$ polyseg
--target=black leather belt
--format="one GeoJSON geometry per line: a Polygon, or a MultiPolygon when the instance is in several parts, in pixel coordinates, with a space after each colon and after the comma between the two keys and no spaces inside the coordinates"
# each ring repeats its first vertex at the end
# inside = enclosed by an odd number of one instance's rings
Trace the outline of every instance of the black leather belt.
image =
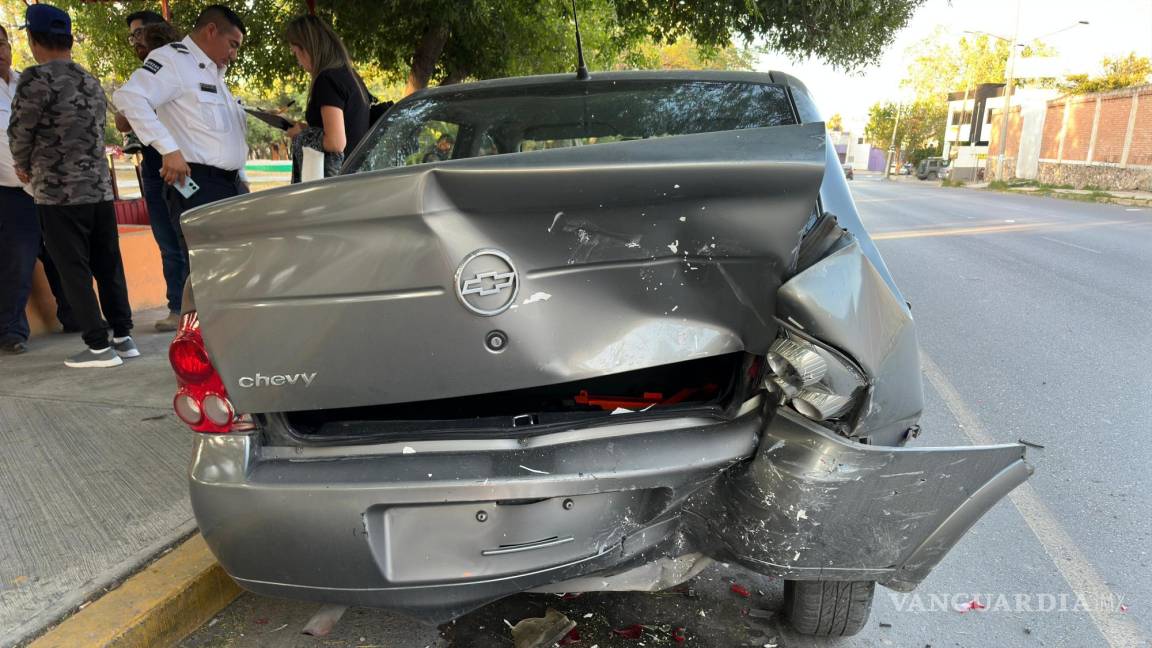
{"type": "Polygon", "coordinates": [[[212,166],[196,163],[189,163],[190,169],[196,174],[201,174],[209,176],[220,177],[231,181],[235,181],[240,173],[236,170],[227,170],[212,166]]]}

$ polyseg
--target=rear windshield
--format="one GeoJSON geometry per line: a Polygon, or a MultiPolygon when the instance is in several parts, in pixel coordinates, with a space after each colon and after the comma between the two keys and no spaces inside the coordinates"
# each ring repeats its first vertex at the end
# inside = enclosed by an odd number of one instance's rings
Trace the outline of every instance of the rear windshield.
{"type": "Polygon", "coordinates": [[[544,85],[465,90],[402,103],[391,110],[349,161],[343,172],[352,173],[481,156],[524,152],[650,138],[782,125],[796,123],[784,88],[780,85],[734,82],[665,80],[661,81],[618,81],[562,82],[544,85]]]}

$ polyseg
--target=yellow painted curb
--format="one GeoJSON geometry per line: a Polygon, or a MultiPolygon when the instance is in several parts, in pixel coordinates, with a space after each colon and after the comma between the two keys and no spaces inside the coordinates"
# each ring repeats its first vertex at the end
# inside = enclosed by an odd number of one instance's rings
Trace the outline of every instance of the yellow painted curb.
{"type": "Polygon", "coordinates": [[[166,555],[110,592],[78,612],[32,643],[28,648],[73,648],[84,647],[157,648],[175,644],[211,618],[239,595],[241,590],[218,564],[200,535],[196,534],[166,555]]]}

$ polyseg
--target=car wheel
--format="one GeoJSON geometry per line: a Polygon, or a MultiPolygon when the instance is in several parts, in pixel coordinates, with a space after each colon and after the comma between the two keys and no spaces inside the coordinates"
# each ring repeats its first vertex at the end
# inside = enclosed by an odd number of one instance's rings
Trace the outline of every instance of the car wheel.
{"type": "Polygon", "coordinates": [[[857,634],[867,623],[874,594],[875,581],[800,581],[786,580],[784,586],[784,613],[792,627],[799,633],[818,636],[851,636],[857,634]]]}

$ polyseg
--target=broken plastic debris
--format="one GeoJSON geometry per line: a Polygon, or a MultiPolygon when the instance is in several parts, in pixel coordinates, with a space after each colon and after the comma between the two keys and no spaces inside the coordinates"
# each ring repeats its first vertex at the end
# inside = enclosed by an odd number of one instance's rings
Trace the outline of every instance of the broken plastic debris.
{"type": "Polygon", "coordinates": [[[581,642],[582,637],[578,629],[573,628],[558,643],[559,646],[567,646],[581,642]]]}
{"type": "Polygon", "coordinates": [[[614,629],[613,628],[612,633],[618,636],[631,639],[639,639],[643,637],[644,626],[639,624],[635,624],[626,628],[614,629]]]}
{"type": "Polygon", "coordinates": [[[529,618],[521,620],[514,627],[505,618],[505,623],[510,626],[515,648],[549,648],[567,637],[574,630],[576,623],[563,614],[552,608],[548,608],[544,617],[529,618]]]}
{"type": "Polygon", "coordinates": [[[336,605],[324,605],[314,614],[302,630],[302,633],[317,637],[327,636],[345,612],[348,606],[336,605]]]}
{"type": "Polygon", "coordinates": [[[737,594],[742,597],[746,598],[750,597],[750,592],[743,586],[739,584],[733,583],[730,589],[733,593],[737,594]]]}
{"type": "Polygon", "coordinates": [[[257,618],[254,622],[258,625],[265,625],[269,623],[269,619],[267,618],[257,618]]]}
{"type": "Polygon", "coordinates": [[[589,612],[584,615],[583,618],[588,619],[593,617],[594,615],[593,613],[589,612]]]}
{"type": "Polygon", "coordinates": [[[968,611],[977,610],[981,610],[986,609],[986,606],[975,599],[970,601],[962,604],[958,607],[958,612],[964,613],[968,611]]]}
{"type": "Polygon", "coordinates": [[[673,629],[672,638],[675,643],[684,643],[686,640],[685,632],[686,632],[685,628],[681,627],[677,627],[673,629]]]}
{"type": "Polygon", "coordinates": [[[628,413],[633,413],[636,411],[626,408],[622,407],[618,407],[609,414],[616,415],[628,413]]]}
{"type": "Polygon", "coordinates": [[[679,240],[677,239],[672,243],[667,245],[667,246],[671,251],[673,254],[677,253],[679,244],[679,240]]]}

